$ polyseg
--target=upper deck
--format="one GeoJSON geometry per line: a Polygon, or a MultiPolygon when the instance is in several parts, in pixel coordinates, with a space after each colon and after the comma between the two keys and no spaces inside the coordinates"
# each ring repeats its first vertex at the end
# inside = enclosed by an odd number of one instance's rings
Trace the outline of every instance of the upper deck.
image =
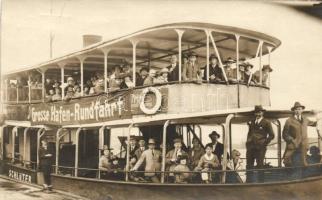
{"type": "MultiPolygon", "coordinates": [[[[46,115],[52,116],[54,106],[61,114],[64,109],[69,110],[70,115],[66,120],[73,118],[78,106],[84,110],[88,110],[105,105],[114,112],[105,112],[101,120],[113,120],[115,116],[128,118],[159,114],[179,114],[216,111],[223,112],[228,110],[249,107],[259,104],[270,106],[269,91],[269,74],[264,76],[262,72],[263,66],[270,64],[270,55],[281,43],[278,39],[262,33],[233,27],[203,23],[176,23],[158,26],[150,28],[112,40],[95,43],[81,50],[17,71],[10,72],[4,76],[2,86],[3,95],[1,100],[7,104],[9,118],[29,121],[35,118],[42,118],[46,115]],[[145,68],[159,71],[172,65],[170,60],[173,55],[177,56],[176,65],[178,69],[177,77],[171,81],[157,82],[142,85],[139,81],[140,71],[145,68]],[[200,68],[196,76],[187,78],[185,69],[188,64],[184,62],[184,57],[193,52],[197,57],[196,65],[200,68]],[[222,78],[216,81],[212,79],[210,66],[213,55],[217,56],[217,64],[222,73],[222,78]],[[250,63],[254,66],[246,80],[241,69],[246,63],[250,63]],[[73,77],[74,95],[66,100],[68,86],[70,77],[73,77]],[[16,116],[11,111],[22,108],[26,110],[26,116],[22,115],[16,116]],[[50,97],[50,89],[54,90],[55,86],[59,97],[54,100],[50,97]],[[116,80],[125,84],[115,86],[112,81],[116,80]],[[226,69],[229,64],[232,70],[226,69]]],[[[82,123],[86,122],[76,119],[66,124],[78,122],[82,123]]],[[[47,120],[40,120],[39,123],[52,123],[47,120]]],[[[61,124],[63,117],[57,116],[61,124]]]]}

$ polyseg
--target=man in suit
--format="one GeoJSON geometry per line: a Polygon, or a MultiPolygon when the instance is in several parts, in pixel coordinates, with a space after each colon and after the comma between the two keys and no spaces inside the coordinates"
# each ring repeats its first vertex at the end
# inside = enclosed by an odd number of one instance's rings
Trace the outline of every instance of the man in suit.
{"type": "MultiPolygon", "coordinates": [[[[213,54],[212,54],[209,59],[210,59],[209,72],[209,78],[210,82],[218,82],[226,80],[224,78],[224,77],[222,68],[220,68],[218,62],[218,58],[213,54]]],[[[205,66],[205,68],[203,78],[205,80],[207,80],[207,66],[205,66]]]]}
{"type": "Polygon", "coordinates": [[[138,158],[136,157],[135,153],[138,148],[139,148],[137,144],[136,136],[132,135],[130,137],[130,161],[133,166],[137,161],[138,158]]]}
{"type": "Polygon", "coordinates": [[[170,59],[171,65],[167,67],[169,71],[168,77],[168,81],[170,82],[174,81],[178,81],[179,79],[179,68],[178,64],[177,57],[176,55],[172,55],[170,59]]]}
{"type": "Polygon", "coordinates": [[[143,152],[140,157],[138,161],[135,165],[131,170],[132,171],[138,170],[141,165],[145,162],[145,178],[150,181],[157,183],[159,182],[159,179],[155,171],[160,171],[161,169],[161,156],[162,156],[160,151],[155,149],[156,144],[154,139],[149,139],[148,144],[148,149],[143,152]]]}
{"type": "Polygon", "coordinates": [[[183,64],[182,69],[182,77],[184,81],[201,80],[201,70],[199,65],[197,61],[197,55],[195,52],[191,52],[189,56],[189,58],[188,62],[183,64]]]}
{"type": "Polygon", "coordinates": [[[283,138],[287,144],[284,155],[284,163],[286,167],[290,167],[294,165],[293,161],[294,155],[299,154],[300,156],[300,162],[302,166],[308,166],[307,161],[306,156],[307,158],[308,143],[307,130],[307,126],[316,126],[316,122],[311,121],[307,118],[302,115],[302,113],[306,106],[301,105],[299,102],[295,102],[294,106],[290,109],[294,112],[293,116],[289,117],[285,122],[282,134],[283,138]]]}
{"type": "Polygon", "coordinates": [[[217,157],[218,158],[220,163],[221,163],[221,160],[223,155],[224,149],[224,145],[217,140],[221,137],[220,136],[216,131],[212,131],[209,135],[210,138],[212,142],[207,144],[207,145],[211,145],[213,148],[213,152],[217,157]]]}
{"type": "MultiPolygon", "coordinates": [[[[246,144],[246,169],[253,169],[255,160],[257,164],[257,168],[264,168],[264,160],[268,144],[274,139],[274,134],[271,123],[270,121],[264,118],[264,114],[265,110],[261,105],[256,105],[254,111],[254,119],[248,123],[249,127],[246,144]]],[[[252,176],[253,175],[252,171],[247,173],[247,177],[246,181],[249,182],[255,181],[256,177],[252,176]]],[[[258,175],[258,181],[263,182],[264,180],[264,174],[261,170],[258,175]]]]}
{"type": "MultiPolygon", "coordinates": [[[[182,142],[181,138],[176,138],[173,140],[174,148],[175,149],[170,150],[166,155],[166,162],[167,168],[166,166],[167,171],[174,171],[174,169],[178,163],[179,156],[186,155],[188,154],[182,149],[182,142]]],[[[169,181],[172,182],[174,181],[174,175],[175,174],[171,173],[169,175],[169,181]]]]}
{"type": "Polygon", "coordinates": [[[274,134],[271,123],[270,121],[264,118],[264,114],[265,110],[261,105],[256,105],[254,110],[254,114],[255,118],[249,122],[249,129],[247,137],[246,148],[247,169],[251,169],[254,168],[254,162],[256,159],[257,167],[259,168],[263,168],[264,164],[264,160],[267,148],[267,146],[274,138],[274,134]]]}

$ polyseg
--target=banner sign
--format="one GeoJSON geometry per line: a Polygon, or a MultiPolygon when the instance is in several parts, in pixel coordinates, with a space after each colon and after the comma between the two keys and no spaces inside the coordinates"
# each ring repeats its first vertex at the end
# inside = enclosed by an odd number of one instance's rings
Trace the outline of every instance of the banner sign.
{"type": "Polygon", "coordinates": [[[131,116],[130,106],[129,99],[129,95],[127,91],[125,94],[115,97],[109,97],[105,95],[74,100],[68,102],[47,103],[31,105],[30,108],[30,119],[32,124],[35,125],[42,124],[59,125],[82,124],[100,122],[113,120],[130,118],[131,116]]]}
{"type": "Polygon", "coordinates": [[[21,182],[32,183],[36,183],[36,174],[38,173],[29,170],[18,167],[16,167],[13,165],[7,165],[7,170],[6,175],[10,178],[21,182]]]}

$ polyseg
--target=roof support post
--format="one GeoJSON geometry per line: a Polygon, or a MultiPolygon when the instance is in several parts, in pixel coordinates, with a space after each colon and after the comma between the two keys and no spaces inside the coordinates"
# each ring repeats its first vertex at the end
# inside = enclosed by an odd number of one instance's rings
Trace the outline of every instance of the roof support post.
{"type": "Polygon", "coordinates": [[[12,130],[11,134],[12,132],[12,148],[11,146],[12,154],[12,163],[14,163],[15,159],[15,138],[18,131],[18,127],[16,125],[12,130]]]}
{"type": "Polygon", "coordinates": [[[26,164],[26,150],[27,136],[28,130],[31,128],[29,127],[28,127],[24,129],[23,136],[24,137],[23,142],[23,149],[24,147],[23,152],[23,164],[25,168],[26,164]]]}
{"type": "Polygon", "coordinates": [[[237,81],[241,80],[240,79],[239,66],[239,42],[240,36],[236,34],[235,33],[236,43],[236,69],[237,81]]]}
{"type": "Polygon", "coordinates": [[[56,133],[56,151],[55,166],[55,173],[58,174],[59,164],[59,153],[60,141],[61,139],[65,134],[60,135],[60,134],[63,130],[63,128],[59,128],[56,133]]]}
{"type": "Polygon", "coordinates": [[[29,73],[28,76],[28,102],[31,103],[31,77],[29,73]]]}
{"type": "Polygon", "coordinates": [[[0,158],[3,159],[4,159],[4,150],[3,152],[4,146],[3,147],[4,144],[4,140],[3,136],[5,135],[3,135],[4,129],[5,129],[7,125],[2,125],[4,126],[0,126],[0,149],[1,147],[0,154],[0,158]]]}
{"type": "Polygon", "coordinates": [[[79,152],[79,136],[80,132],[82,129],[83,128],[78,128],[75,134],[76,134],[76,140],[75,144],[76,142],[75,149],[75,162],[74,169],[75,171],[74,176],[77,177],[78,175],[78,162],[79,158],[78,160],[79,152]]]}
{"type": "Polygon", "coordinates": [[[132,128],[134,124],[133,122],[132,124],[130,124],[128,128],[129,130],[128,129],[127,142],[126,157],[126,174],[125,181],[128,181],[129,177],[130,163],[129,164],[130,160],[130,136],[132,128]]]}
{"type": "Polygon", "coordinates": [[[62,92],[61,91],[62,100],[63,100],[65,95],[64,80],[64,75],[65,77],[64,73],[64,69],[66,68],[64,68],[66,64],[66,63],[61,62],[59,63],[58,64],[59,68],[60,66],[61,72],[61,84],[62,88],[61,86],[62,92]]]}
{"type": "Polygon", "coordinates": [[[81,91],[81,96],[84,96],[84,62],[86,58],[85,56],[78,56],[77,58],[79,59],[80,63],[80,77],[81,85],[80,83],[81,91]]]}
{"type": "Polygon", "coordinates": [[[262,73],[262,54],[263,50],[262,52],[263,48],[262,50],[263,46],[263,41],[260,41],[260,49],[259,62],[259,66],[260,64],[259,69],[260,77],[260,81],[259,81],[262,86],[262,78],[263,80],[262,73]]]}
{"type": "Polygon", "coordinates": [[[225,81],[228,83],[228,81],[224,68],[223,70],[223,66],[221,58],[219,52],[215,43],[215,41],[213,37],[211,30],[210,32],[210,38],[212,42],[212,44],[214,48],[216,54],[218,58],[219,64],[220,67],[223,73],[225,81]]]}
{"type": "Polygon", "coordinates": [[[45,97],[46,93],[45,86],[45,71],[43,70],[41,71],[42,81],[42,102],[45,102],[45,97]]]}
{"type": "Polygon", "coordinates": [[[162,147],[162,165],[161,172],[162,170],[161,179],[161,183],[164,183],[165,175],[165,169],[166,159],[165,161],[166,153],[166,141],[167,137],[166,136],[167,132],[166,131],[168,126],[170,122],[170,120],[167,120],[164,124],[163,128],[163,132],[162,147]]]}
{"type": "MultiPolygon", "coordinates": [[[[270,67],[271,63],[271,55],[272,47],[268,46],[267,48],[269,53],[268,54],[268,64],[270,67]]],[[[268,83],[267,84],[269,88],[271,84],[270,76],[270,73],[268,73],[268,83]]]]}
{"type": "Polygon", "coordinates": [[[209,30],[205,30],[207,42],[206,45],[207,52],[206,55],[207,53],[206,58],[206,73],[207,71],[206,78],[207,82],[209,82],[209,69],[210,61],[209,63],[210,53],[210,49],[209,42],[210,44],[209,37],[210,33],[209,30]]]}
{"type": "Polygon", "coordinates": [[[131,39],[130,41],[132,45],[132,81],[134,85],[135,87],[136,85],[136,49],[137,45],[139,42],[139,40],[137,39],[131,39]]]}
{"type": "Polygon", "coordinates": [[[179,75],[178,79],[180,83],[182,79],[181,72],[182,74],[182,37],[185,31],[184,30],[176,29],[174,30],[177,32],[178,36],[178,54],[179,70],[179,75]]]}
{"type": "Polygon", "coordinates": [[[41,138],[44,134],[45,133],[45,129],[44,128],[40,128],[37,132],[37,168],[39,165],[39,159],[40,161],[39,154],[40,142],[41,138]]]}
{"type": "Polygon", "coordinates": [[[231,135],[231,131],[230,126],[231,121],[234,116],[233,114],[230,114],[226,117],[225,124],[223,124],[224,132],[223,142],[224,144],[223,161],[223,171],[224,171],[222,179],[222,183],[225,183],[226,179],[226,173],[225,171],[227,167],[227,156],[228,150],[227,150],[229,147],[228,142],[231,135]]]}
{"type": "Polygon", "coordinates": [[[107,67],[108,61],[108,56],[110,49],[102,49],[102,51],[104,55],[104,90],[106,94],[108,91],[107,79],[108,81],[107,72],[108,65],[107,67]]]}
{"type": "Polygon", "coordinates": [[[19,103],[19,85],[17,81],[16,90],[16,103],[19,103]]]}

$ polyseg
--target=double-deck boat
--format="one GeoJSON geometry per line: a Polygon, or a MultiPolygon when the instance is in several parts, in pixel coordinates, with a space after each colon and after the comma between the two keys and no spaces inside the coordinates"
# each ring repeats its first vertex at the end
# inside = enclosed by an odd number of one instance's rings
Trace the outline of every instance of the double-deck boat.
{"type": "MultiPolygon", "coordinates": [[[[55,189],[74,193],[92,199],[240,199],[321,199],[322,174],[320,164],[313,164],[306,167],[298,166],[291,168],[284,167],[282,162],[283,144],[281,131],[284,119],[292,115],[291,110],[270,110],[270,91],[269,78],[265,82],[262,70],[264,65],[270,65],[271,53],[282,44],[277,38],[258,32],[239,28],[205,23],[175,23],[153,27],[109,41],[100,41],[85,47],[81,50],[20,70],[10,72],[2,77],[2,105],[5,112],[0,129],[1,147],[1,174],[22,182],[43,184],[39,169],[39,148],[42,140],[47,140],[54,153],[54,164],[52,170],[52,181],[55,189]],[[171,148],[173,138],[182,137],[184,149],[192,149],[192,138],[197,138],[203,148],[208,140],[208,134],[214,129],[220,134],[224,148],[222,169],[215,172],[220,177],[216,182],[204,183],[192,180],[181,184],[168,181],[165,157],[167,151],[171,148]],[[226,167],[227,157],[236,148],[244,149],[247,135],[247,122],[253,118],[253,109],[255,105],[261,105],[267,108],[264,116],[271,121],[275,132],[275,139],[268,148],[266,160],[272,162],[263,169],[258,169],[234,171],[226,167]],[[161,171],[156,172],[161,182],[133,181],[130,169],[130,140],[132,135],[139,136],[147,142],[149,138],[154,138],[161,150],[161,171]],[[178,56],[178,76],[175,81],[148,85],[137,85],[140,68],[160,70],[170,65],[169,58],[174,55],[178,56]],[[104,145],[110,147],[117,156],[120,168],[113,172],[118,175],[108,179],[98,165],[104,145]],[[111,90],[111,69],[116,66],[125,67],[125,60],[132,68],[128,75],[132,82],[132,87],[111,90]],[[193,51],[197,56],[197,63],[205,74],[202,80],[198,74],[198,80],[183,79],[184,55],[193,51]],[[246,61],[255,65],[253,72],[257,71],[257,83],[242,79],[240,67],[246,61]],[[214,82],[209,72],[210,58],[213,53],[218,59],[218,64],[223,73],[223,79],[214,82]],[[252,181],[231,182],[227,175],[234,172],[240,174],[263,174],[263,181],[254,176],[252,181]],[[58,91],[61,87],[61,100],[47,100],[49,79],[56,80],[58,91]],[[85,86],[93,76],[101,77],[101,92],[88,94],[85,86]],[[71,77],[80,85],[78,97],[64,98],[69,94],[64,90],[71,77]],[[228,76],[225,60],[234,60],[232,64],[236,77],[228,76]]],[[[320,144],[320,138],[318,134],[318,138],[309,142],[320,144]]],[[[306,110],[305,115],[311,117],[315,114],[306,110]]],[[[199,174],[192,170],[186,173],[199,174]]]]}

